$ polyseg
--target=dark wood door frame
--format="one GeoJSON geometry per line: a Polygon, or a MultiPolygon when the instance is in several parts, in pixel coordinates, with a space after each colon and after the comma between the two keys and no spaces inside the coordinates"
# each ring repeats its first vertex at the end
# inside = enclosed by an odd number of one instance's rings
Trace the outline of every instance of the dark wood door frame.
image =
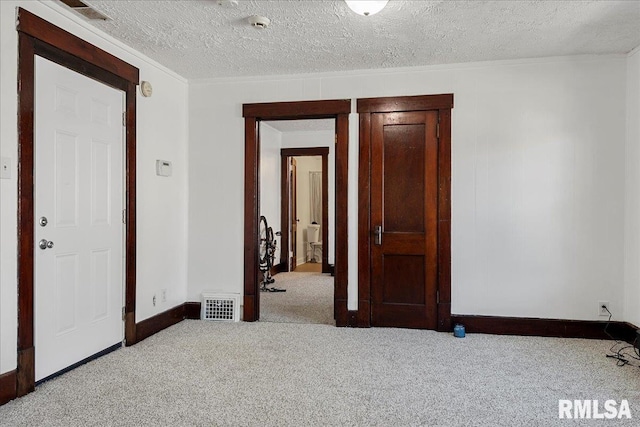
{"type": "Polygon", "coordinates": [[[322,273],[329,273],[328,254],[328,191],[328,161],[329,147],[314,147],[312,148],[293,148],[281,149],[281,225],[282,229],[281,244],[281,255],[280,262],[288,264],[288,251],[290,227],[289,208],[290,193],[288,166],[291,157],[318,156],[322,156],[322,228],[321,226],[323,247],[322,256],[322,273]]]}
{"type": "MultiPolygon", "coordinates": [[[[289,221],[287,224],[287,239],[286,245],[287,249],[291,249],[287,257],[288,263],[287,261],[286,271],[290,271],[294,270],[297,264],[297,247],[298,225],[297,198],[298,200],[297,160],[293,158],[289,158],[289,162],[288,166],[289,170],[288,177],[288,202],[287,211],[289,215],[289,221]],[[289,247],[289,239],[297,243],[289,247]]],[[[282,199],[281,201],[281,207],[283,206],[282,199]]],[[[285,247],[284,243],[281,248],[285,247]]]]}
{"type": "Polygon", "coordinates": [[[259,214],[259,179],[260,145],[259,122],[269,120],[322,119],[332,118],[336,120],[335,132],[336,136],[335,163],[335,220],[336,224],[335,235],[335,269],[334,314],[337,326],[347,326],[348,313],[347,309],[348,239],[347,231],[348,181],[348,118],[351,111],[351,99],[338,100],[287,102],[248,104],[243,104],[243,116],[245,120],[244,242],[244,298],[243,321],[258,321],[260,304],[257,253],[257,234],[259,214]]]}
{"type": "Polygon", "coordinates": [[[451,262],[450,243],[451,221],[451,110],[453,106],[453,94],[436,95],[381,98],[366,98],[357,100],[357,111],[359,115],[359,134],[358,209],[358,302],[357,325],[363,327],[371,327],[371,242],[373,234],[370,217],[371,205],[371,116],[375,113],[384,113],[437,110],[439,131],[438,144],[438,163],[437,262],[438,277],[437,298],[437,331],[451,331],[451,262]]]}
{"type": "Polygon", "coordinates": [[[19,41],[18,62],[18,225],[17,233],[18,247],[18,330],[17,355],[17,395],[22,396],[34,390],[35,384],[34,315],[34,113],[35,91],[34,56],[38,55],[124,92],[126,97],[125,180],[126,235],[125,240],[125,335],[127,346],[135,343],[136,330],[135,319],[136,269],[136,88],[139,78],[139,70],[114,56],[28,12],[19,7],[17,28],[19,41]]]}

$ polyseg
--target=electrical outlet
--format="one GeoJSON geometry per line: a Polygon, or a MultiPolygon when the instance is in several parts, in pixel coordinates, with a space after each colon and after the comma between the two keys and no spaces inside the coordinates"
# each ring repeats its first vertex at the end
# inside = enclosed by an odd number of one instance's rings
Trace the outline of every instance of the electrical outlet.
{"type": "Polygon", "coordinates": [[[154,293],[152,301],[154,308],[156,305],[156,296],[154,293]]]}
{"type": "Polygon", "coordinates": [[[608,316],[612,313],[609,312],[609,302],[603,301],[599,302],[598,303],[598,310],[599,316],[608,316]]]}
{"type": "Polygon", "coordinates": [[[162,289],[161,294],[161,300],[162,302],[166,302],[167,300],[167,289],[162,289]]]}

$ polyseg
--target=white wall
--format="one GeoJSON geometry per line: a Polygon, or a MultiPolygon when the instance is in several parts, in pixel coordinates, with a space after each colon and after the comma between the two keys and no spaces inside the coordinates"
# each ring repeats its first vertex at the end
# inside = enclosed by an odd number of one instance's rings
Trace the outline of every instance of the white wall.
{"type": "MultiPolygon", "coordinates": [[[[626,55],[490,62],[412,69],[265,78],[224,79],[194,82],[190,85],[190,155],[191,161],[190,254],[202,252],[213,235],[230,244],[218,253],[213,264],[190,258],[189,299],[195,298],[206,278],[211,278],[230,291],[242,292],[243,121],[240,110],[243,103],[259,102],[454,93],[452,140],[452,313],[575,319],[597,319],[597,301],[609,301],[613,313],[623,313],[623,285],[626,55]],[[205,184],[224,176],[226,185],[215,188],[205,184]],[[214,156],[221,144],[227,148],[225,157],[214,156]],[[204,159],[214,159],[214,167],[203,164],[204,159]]],[[[357,139],[350,133],[350,188],[357,186],[357,139]]],[[[357,198],[352,190],[350,197],[349,247],[352,254],[357,246],[353,216],[357,198]]],[[[349,308],[355,308],[357,300],[356,264],[351,260],[349,280],[349,308]]]]}
{"type": "Polygon", "coordinates": [[[297,196],[296,200],[297,208],[297,215],[299,220],[297,238],[297,256],[296,265],[304,264],[307,260],[307,254],[308,250],[306,231],[309,224],[311,224],[310,191],[310,178],[309,173],[313,171],[322,171],[322,156],[305,156],[303,157],[295,157],[297,164],[296,173],[297,171],[297,196]]]}
{"type": "Polygon", "coordinates": [[[328,243],[323,242],[323,250],[328,250],[328,264],[334,264],[335,260],[335,156],[335,130],[328,130],[326,131],[304,131],[286,132],[282,134],[282,148],[302,148],[325,147],[329,147],[329,152],[327,160],[328,164],[328,206],[329,224],[328,243]]]}
{"type": "Polygon", "coordinates": [[[16,101],[17,57],[17,33],[15,29],[16,6],[22,7],[130,63],[140,69],[140,79],[152,82],[154,89],[153,98],[138,97],[137,154],[137,240],[137,321],[142,320],[185,301],[187,274],[187,207],[188,195],[187,178],[188,164],[187,160],[188,132],[187,121],[188,93],[187,82],[179,76],[88,25],[84,20],[65,10],[57,2],[4,1],[0,2],[0,36],[1,50],[0,73],[0,122],[0,155],[12,159],[12,179],[0,181],[0,374],[15,369],[16,363],[17,318],[16,237],[17,182],[16,177],[17,151],[17,105],[16,101]],[[155,176],[155,159],[169,160],[173,162],[173,176],[168,179],[155,176]],[[167,289],[167,303],[161,302],[160,293],[161,289],[167,289]],[[157,306],[152,306],[152,297],[157,292],[157,306]]]}
{"type": "Polygon", "coordinates": [[[630,53],[627,62],[627,87],[626,92],[627,109],[626,116],[627,120],[626,170],[625,242],[625,260],[624,319],[640,328],[640,46],[630,53]]]}
{"type": "Polygon", "coordinates": [[[260,166],[259,170],[260,174],[260,214],[265,216],[270,227],[272,227],[277,245],[274,261],[277,265],[280,261],[281,243],[281,237],[276,236],[275,233],[281,230],[281,170],[280,166],[281,160],[281,155],[280,151],[282,141],[281,132],[273,128],[266,123],[260,122],[260,166]]]}

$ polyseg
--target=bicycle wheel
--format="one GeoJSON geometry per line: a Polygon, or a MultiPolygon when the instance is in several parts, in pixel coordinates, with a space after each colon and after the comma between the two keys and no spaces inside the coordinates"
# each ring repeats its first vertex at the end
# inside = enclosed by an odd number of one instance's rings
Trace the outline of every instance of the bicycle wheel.
{"type": "Polygon", "coordinates": [[[259,268],[261,271],[265,271],[269,269],[268,262],[269,264],[268,257],[269,259],[268,252],[268,229],[269,229],[266,218],[261,215],[258,228],[258,256],[259,268]]]}
{"type": "Polygon", "coordinates": [[[273,227],[268,227],[267,230],[267,258],[268,266],[270,269],[273,265],[276,245],[276,243],[274,239],[274,234],[272,228],[273,227]]]}

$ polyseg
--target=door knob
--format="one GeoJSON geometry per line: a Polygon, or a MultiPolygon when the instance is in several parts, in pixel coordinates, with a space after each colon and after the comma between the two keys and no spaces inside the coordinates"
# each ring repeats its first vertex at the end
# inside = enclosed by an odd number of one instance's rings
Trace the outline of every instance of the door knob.
{"type": "Polygon", "coordinates": [[[43,239],[39,241],[39,245],[40,249],[44,250],[48,248],[53,248],[54,246],[54,242],[50,241],[45,240],[47,239],[43,239]]]}
{"type": "Polygon", "coordinates": [[[382,243],[382,226],[380,225],[376,225],[374,231],[374,244],[377,245],[381,245],[382,243]]]}

